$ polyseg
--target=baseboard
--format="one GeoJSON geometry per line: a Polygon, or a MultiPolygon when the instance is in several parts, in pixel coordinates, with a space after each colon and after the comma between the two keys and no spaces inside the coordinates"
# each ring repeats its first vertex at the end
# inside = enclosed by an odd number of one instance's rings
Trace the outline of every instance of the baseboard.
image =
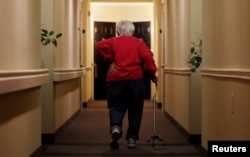
{"type": "Polygon", "coordinates": [[[87,107],[87,102],[82,102],[82,107],[85,108],[87,107]]]}
{"type": "Polygon", "coordinates": [[[158,108],[162,108],[162,103],[160,102],[158,102],[157,105],[158,108]]]}
{"type": "Polygon", "coordinates": [[[92,98],[89,98],[89,100],[82,102],[82,107],[85,108],[88,106],[88,102],[92,100],[92,98]]]}
{"type": "Polygon", "coordinates": [[[165,115],[172,123],[184,136],[189,142],[191,144],[196,144],[200,145],[201,143],[201,135],[199,134],[191,134],[182,127],[173,117],[166,112],[165,111],[165,115]]]}
{"type": "Polygon", "coordinates": [[[54,139],[55,135],[52,133],[45,133],[44,135],[44,132],[41,136],[42,142],[42,144],[47,144],[54,143],[54,139]]]}
{"type": "Polygon", "coordinates": [[[42,137],[41,135],[42,140],[42,144],[49,144],[54,143],[54,141],[59,134],[64,130],[65,130],[65,129],[80,113],[80,108],[75,114],[70,117],[72,118],[70,118],[60,127],[54,132],[56,133],[42,133],[42,137]]]}
{"type": "Polygon", "coordinates": [[[201,143],[201,135],[199,134],[189,134],[189,142],[192,144],[196,144],[200,145],[201,143]]]}

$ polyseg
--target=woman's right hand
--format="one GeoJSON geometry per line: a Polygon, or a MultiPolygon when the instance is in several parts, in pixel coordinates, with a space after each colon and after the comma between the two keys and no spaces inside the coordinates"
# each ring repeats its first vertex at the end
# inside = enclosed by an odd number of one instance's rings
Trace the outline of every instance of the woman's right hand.
{"type": "Polygon", "coordinates": [[[115,73],[117,70],[117,65],[116,67],[115,63],[111,63],[113,64],[110,64],[109,69],[111,72],[115,73]]]}
{"type": "Polygon", "coordinates": [[[152,82],[157,83],[158,81],[158,76],[154,75],[155,76],[151,78],[152,82]]]}

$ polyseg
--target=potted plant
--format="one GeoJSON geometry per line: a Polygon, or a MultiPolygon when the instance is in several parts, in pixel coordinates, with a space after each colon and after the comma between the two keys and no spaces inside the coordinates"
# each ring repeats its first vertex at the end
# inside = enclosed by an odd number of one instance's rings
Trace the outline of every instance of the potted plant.
{"type": "Polygon", "coordinates": [[[57,39],[61,37],[62,35],[62,33],[55,34],[57,35],[54,37],[54,31],[49,31],[45,29],[41,29],[41,43],[45,46],[51,43],[56,47],[57,47],[57,39]]]}
{"type": "MultiPolygon", "coordinates": [[[[56,48],[57,46],[57,39],[61,37],[62,35],[62,33],[59,33],[54,36],[54,31],[49,31],[46,29],[41,29],[41,41],[42,45],[46,46],[52,43],[56,48]]],[[[45,67],[45,63],[42,58],[41,63],[41,68],[44,68],[45,67]]]]}
{"type": "Polygon", "coordinates": [[[188,63],[190,67],[191,72],[196,72],[196,69],[199,68],[202,62],[202,39],[200,38],[198,38],[197,41],[193,42],[191,42],[190,56],[189,57],[188,63]]]}

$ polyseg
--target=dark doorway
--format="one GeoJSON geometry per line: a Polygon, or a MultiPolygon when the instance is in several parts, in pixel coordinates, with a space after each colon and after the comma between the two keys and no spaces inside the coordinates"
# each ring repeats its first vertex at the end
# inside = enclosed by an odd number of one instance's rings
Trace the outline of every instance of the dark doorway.
{"type": "MultiPolygon", "coordinates": [[[[144,22],[133,22],[135,26],[135,31],[134,36],[143,40],[150,49],[151,47],[151,35],[150,30],[151,32],[150,22],[146,22],[148,21],[144,22]]],[[[145,99],[150,99],[151,95],[151,82],[150,77],[149,79],[146,75],[145,77],[145,99]]]]}
{"type": "MultiPolygon", "coordinates": [[[[109,66],[102,58],[98,53],[95,46],[96,42],[101,41],[99,40],[105,39],[116,36],[116,23],[114,22],[94,22],[94,99],[97,100],[102,100],[107,99],[106,80],[106,73],[109,67],[109,66]]],[[[150,35],[150,22],[134,22],[135,28],[135,32],[134,36],[135,36],[142,39],[147,45],[150,49],[151,42],[150,35]]],[[[151,95],[150,83],[150,79],[146,77],[145,80],[145,87],[146,91],[145,95],[145,99],[150,99],[151,95]]]]}
{"type": "Polygon", "coordinates": [[[95,46],[97,42],[103,39],[107,39],[116,35],[115,26],[116,28],[116,23],[114,22],[94,22],[94,99],[97,100],[102,100],[107,98],[106,81],[106,73],[109,67],[109,66],[98,53],[95,46]]]}

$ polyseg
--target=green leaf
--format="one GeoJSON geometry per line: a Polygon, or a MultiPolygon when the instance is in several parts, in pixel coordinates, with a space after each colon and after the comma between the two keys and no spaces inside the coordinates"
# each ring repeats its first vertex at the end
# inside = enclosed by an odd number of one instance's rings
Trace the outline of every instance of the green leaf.
{"type": "Polygon", "coordinates": [[[195,59],[197,62],[201,62],[202,60],[201,56],[196,56],[195,59]]]}
{"type": "Polygon", "coordinates": [[[200,39],[199,46],[201,49],[202,45],[202,40],[200,39]]]}
{"type": "Polygon", "coordinates": [[[195,65],[196,69],[197,68],[200,66],[200,62],[196,62],[195,65]]]}
{"type": "Polygon", "coordinates": [[[61,37],[62,35],[62,33],[58,33],[56,36],[56,39],[61,37]]]}
{"type": "Polygon", "coordinates": [[[41,29],[41,42],[43,45],[47,45],[51,43],[56,47],[57,47],[57,38],[60,38],[62,35],[62,33],[58,33],[54,39],[53,37],[54,33],[53,29],[52,31],[49,31],[45,29],[41,29]]]}
{"type": "Polygon", "coordinates": [[[193,47],[191,47],[191,54],[193,54],[195,50],[195,48],[193,47]]]}
{"type": "Polygon", "coordinates": [[[194,56],[192,59],[191,57],[191,61],[190,59],[192,65],[195,65],[196,61],[194,56]]]}
{"type": "Polygon", "coordinates": [[[44,41],[46,39],[43,37],[41,37],[41,41],[44,41]]]}
{"type": "Polygon", "coordinates": [[[50,31],[49,34],[49,36],[52,36],[54,33],[54,31],[50,31]]]}
{"type": "Polygon", "coordinates": [[[52,40],[51,41],[56,48],[57,46],[57,40],[54,39],[52,40]]]}
{"type": "Polygon", "coordinates": [[[48,34],[48,31],[45,29],[41,29],[42,33],[47,34],[48,34]]]}
{"type": "Polygon", "coordinates": [[[191,71],[194,72],[195,72],[197,68],[201,65],[202,61],[202,43],[203,41],[201,37],[199,37],[195,42],[191,42],[190,54],[189,59],[187,63],[189,64],[190,68],[191,71]]]}
{"type": "Polygon", "coordinates": [[[41,33],[41,36],[47,37],[47,34],[43,33],[41,33]]]}
{"type": "Polygon", "coordinates": [[[49,39],[47,39],[44,41],[45,45],[47,45],[52,41],[49,39]]]}

